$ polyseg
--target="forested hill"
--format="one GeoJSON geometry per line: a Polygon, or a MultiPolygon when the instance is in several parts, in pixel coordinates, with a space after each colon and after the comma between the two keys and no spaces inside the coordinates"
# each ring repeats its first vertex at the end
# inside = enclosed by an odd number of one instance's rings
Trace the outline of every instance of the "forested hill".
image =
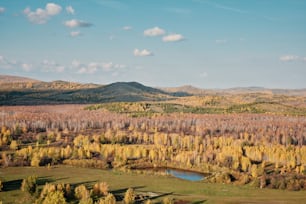
{"type": "MultiPolygon", "coordinates": [[[[85,84],[73,82],[61,81],[46,82],[23,77],[0,75],[0,105],[32,105],[55,104],[92,104],[114,102],[137,102],[144,101],[148,102],[163,101],[168,104],[172,103],[177,111],[189,111],[199,113],[247,112],[256,113],[265,113],[269,112],[274,113],[292,113],[300,115],[305,115],[306,111],[306,89],[293,90],[279,89],[267,89],[259,87],[238,88],[226,89],[201,89],[190,86],[185,86],[174,88],[154,88],[146,86],[136,82],[118,82],[106,85],[96,84],[85,84]]],[[[153,110],[158,112],[163,109],[157,105],[153,105],[153,110]]]]}
{"type": "Polygon", "coordinates": [[[121,82],[113,83],[108,85],[86,84],[73,83],[64,81],[44,82],[29,79],[24,81],[24,78],[12,77],[14,80],[10,79],[7,75],[6,77],[0,77],[1,81],[0,92],[0,105],[25,105],[48,104],[52,104],[91,103],[117,102],[152,101],[156,101],[167,100],[173,98],[172,94],[154,88],[148,87],[136,82],[121,82]]]}

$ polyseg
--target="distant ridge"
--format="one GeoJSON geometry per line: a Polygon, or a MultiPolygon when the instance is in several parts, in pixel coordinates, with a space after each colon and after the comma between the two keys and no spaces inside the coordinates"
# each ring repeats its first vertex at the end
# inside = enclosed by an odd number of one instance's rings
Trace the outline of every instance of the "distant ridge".
{"type": "MultiPolygon", "coordinates": [[[[181,97],[196,96],[204,97],[216,97],[220,100],[220,97],[228,96],[232,97],[237,95],[241,100],[248,101],[252,100],[259,101],[276,95],[299,96],[306,96],[306,89],[268,89],[260,87],[240,87],[228,89],[202,89],[187,85],[173,88],[154,88],[146,86],[137,82],[117,82],[106,85],[94,84],[84,84],[59,80],[51,82],[45,82],[24,77],[0,75],[0,105],[27,105],[50,104],[88,104],[114,102],[126,102],[149,101],[163,101],[177,99],[181,97]]],[[[188,102],[189,98],[186,98],[184,103],[188,102]]],[[[219,102],[225,103],[223,99],[219,102]]],[[[209,104],[206,100],[205,104],[209,104]]]]}
{"type": "Polygon", "coordinates": [[[40,81],[35,79],[24,77],[17,76],[7,75],[0,75],[0,84],[7,83],[21,83],[36,82],[40,82],[40,81]]]}
{"type": "Polygon", "coordinates": [[[302,89],[280,89],[272,88],[274,89],[268,88],[254,86],[246,87],[238,87],[222,89],[203,89],[199,88],[189,85],[183,85],[185,86],[176,87],[172,87],[160,88],[163,90],[167,92],[174,93],[182,93],[201,96],[208,94],[219,94],[223,95],[224,94],[237,94],[258,93],[273,94],[288,95],[295,95],[306,96],[306,88],[302,89]]]}
{"type": "Polygon", "coordinates": [[[199,88],[189,85],[183,85],[185,86],[176,87],[172,87],[160,88],[163,90],[167,92],[174,93],[176,93],[176,95],[182,94],[189,95],[187,94],[196,95],[201,95],[205,94],[210,91],[208,90],[199,88]]]}
{"type": "Polygon", "coordinates": [[[118,82],[106,85],[84,84],[85,85],[61,81],[56,81],[52,82],[42,82],[34,83],[31,87],[23,88],[15,88],[9,89],[9,84],[6,84],[5,89],[1,88],[0,91],[0,105],[27,105],[50,104],[69,104],[76,103],[85,104],[112,102],[124,102],[147,101],[160,101],[167,100],[174,98],[173,95],[158,89],[146,86],[143,85],[137,82],[118,82]]]}

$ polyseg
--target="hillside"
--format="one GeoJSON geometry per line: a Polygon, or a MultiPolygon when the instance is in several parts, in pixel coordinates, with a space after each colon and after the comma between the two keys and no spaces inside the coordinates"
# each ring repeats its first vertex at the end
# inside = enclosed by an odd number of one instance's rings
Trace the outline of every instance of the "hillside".
{"type": "Polygon", "coordinates": [[[297,96],[306,96],[306,89],[275,89],[260,87],[238,87],[223,89],[203,89],[188,85],[184,85],[186,86],[174,87],[167,87],[159,88],[167,92],[174,93],[185,93],[185,94],[201,96],[209,94],[224,95],[249,94],[253,93],[266,94],[276,94],[280,95],[297,96]]]}
{"type": "Polygon", "coordinates": [[[23,77],[18,76],[4,75],[0,75],[0,84],[3,85],[1,84],[16,83],[24,83],[35,82],[39,82],[39,80],[23,77]]]}
{"type": "Polygon", "coordinates": [[[8,88],[9,84],[8,83],[5,89],[0,90],[0,105],[26,105],[49,104],[55,104],[90,103],[119,102],[126,101],[124,102],[141,101],[158,101],[173,98],[172,95],[157,89],[145,86],[136,82],[119,82],[103,86],[103,85],[84,84],[86,85],[60,81],[54,82],[42,82],[34,83],[25,88],[8,88]]]}

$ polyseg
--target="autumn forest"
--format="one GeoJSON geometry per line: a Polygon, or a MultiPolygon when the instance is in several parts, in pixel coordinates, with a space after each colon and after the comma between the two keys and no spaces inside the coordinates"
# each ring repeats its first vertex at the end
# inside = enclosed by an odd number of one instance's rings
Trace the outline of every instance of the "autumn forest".
{"type": "MultiPolygon", "coordinates": [[[[97,104],[75,104],[20,106],[0,106],[0,121],[1,131],[0,135],[1,167],[6,168],[19,167],[44,168],[51,169],[60,166],[70,166],[80,168],[111,170],[117,170],[124,173],[148,174],[148,170],[168,168],[200,173],[206,176],[200,181],[211,185],[220,184],[239,186],[250,186],[255,189],[276,189],[288,191],[306,191],[306,132],[305,97],[293,95],[242,92],[233,94],[217,93],[207,93],[178,96],[173,95],[166,100],[161,101],[156,99],[144,101],[126,102],[122,100],[97,104]],[[259,95],[263,98],[260,102],[256,101],[259,95]]],[[[52,203],[56,198],[58,203],[73,202],[77,200],[84,203],[114,203],[120,201],[127,203],[140,202],[152,202],[136,193],[130,187],[122,197],[108,192],[110,183],[98,182],[89,187],[83,185],[57,184],[44,183],[44,187],[36,187],[38,178],[34,175],[23,179],[21,186],[21,190],[29,193],[30,197],[27,201],[39,203],[52,203]]],[[[0,190],[7,191],[5,176],[0,175],[1,181],[0,190]]],[[[165,197],[162,203],[174,203],[169,197],[165,197]]],[[[169,92],[159,91],[159,95],[169,92]]]]}

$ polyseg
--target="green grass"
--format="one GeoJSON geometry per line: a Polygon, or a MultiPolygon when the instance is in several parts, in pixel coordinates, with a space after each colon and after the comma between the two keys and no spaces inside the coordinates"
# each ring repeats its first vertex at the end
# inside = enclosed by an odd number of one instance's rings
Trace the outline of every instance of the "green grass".
{"type": "MultiPolygon", "coordinates": [[[[89,186],[98,181],[104,181],[108,183],[111,191],[116,194],[124,192],[127,188],[131,187],[135,188],[136,192],[157,192],[163,194],[169,194],[176,199],[185,200],[201,203],[277,203],[302,203],[306,200],[306,195],[305,191],[297,191],[299,192],[265,189],[258,189],[247,185],[243,186],[237,186],[222,184],[211,184],[203,182],[192,182],[166,176],[151,175],[130,173],[125,173],[117,171],[111,171],[96,169],[69,167],[70,166],[57,166],[50,169],[43,167],[36,168],[30,167],[13,167],[0,169],[0,177],[4,182],[4,192],[0,192],[0,199],[5,203],[21,203],[25,204],[30,202],[24,199],[24,195],[20,190],[20,184],[22,179],[30,175],[37,175],[41,187],[45,182],[70,183],[75,185],[83,183],[89,186]]],[[[152,201],[156,202],[162,199],[162,197],[152,201]]]]}

